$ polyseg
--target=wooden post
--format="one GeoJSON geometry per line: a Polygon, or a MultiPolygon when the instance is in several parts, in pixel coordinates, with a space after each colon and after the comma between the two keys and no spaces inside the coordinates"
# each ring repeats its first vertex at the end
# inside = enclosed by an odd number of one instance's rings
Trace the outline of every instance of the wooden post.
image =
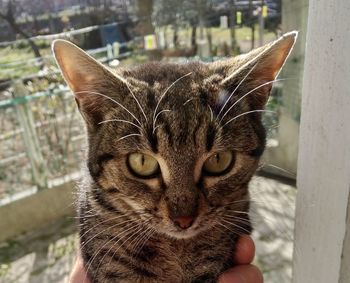
{"type": "Polygon", "coordinates": [[[107,44],[106,49],[107,47],[107,58],[108,62],[109,62],[114,59],[113,48],[111,44],[107,44]]]}
{"type": "Polygon", "coordinates": [[[296,221],[293,283],[350,283],[350,264],[349,260],[350,242],[350,208],[349,204],[350,188],[350,60],[349,52],[350,48],[350,0],[310,0],[303,89],[298,167],[296,221]]]}
{"type": "MultiPolygon", "coordinates": [[[[39,141],[36,130],[32,111],[31,110],[27,103],[19,103],[15,106],[16,108],[17,116],[20,124],[23,129],[23,137],[27,155],[31,165],[33,182],[37,185],[39,189],[47,187],[47,183],[48,181],[45,163],[40,147],[39,141]]],[[[26,89],[21,81],[16,81],[14,84],[13,96],[17,98],[22,97],[29,95],[28,89],[26,89]]]]}
{"type": "Polygon", "coordinates": [[[230,33],[231,49],[231,53],[232,51],[234,56],[236,52],[236,46],[237,45],[236,38],[236,33],[235,29],[236,23],[236,15],[237,11],[236,6],[236,0],[231,0],[229,3],[230,11],[230,15],[229,13],[230,19],[230,33]]]}

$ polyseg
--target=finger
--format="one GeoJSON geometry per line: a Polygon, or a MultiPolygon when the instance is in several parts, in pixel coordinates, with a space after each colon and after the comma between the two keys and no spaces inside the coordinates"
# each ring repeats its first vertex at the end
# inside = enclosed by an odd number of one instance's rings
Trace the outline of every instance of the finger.
{"type": "Polygon", "coordinates": [[[256,266],[250,265],[240,265],[242,266],[237,266],[229,270],[222,274],[219,278],[218,283],[263,283],[263,277],[261,272],[256,266]]]}
{"type": "Polygon", "coordinates": [[[235,263],[239,265],[243,264],[249,264],[253,261],[255,254],[255,245],[252,239],[249,235],[243,235],[238,240],[235,254],[234,259],[235,259],[235,263]]]}
{"type": "Polygon", "coordinates": [[[69,282],[72,283],[90,283],[90,281],[86,272],[85,269],[83,261],[79,255],[72,272],[70,276],[69,282]]]}

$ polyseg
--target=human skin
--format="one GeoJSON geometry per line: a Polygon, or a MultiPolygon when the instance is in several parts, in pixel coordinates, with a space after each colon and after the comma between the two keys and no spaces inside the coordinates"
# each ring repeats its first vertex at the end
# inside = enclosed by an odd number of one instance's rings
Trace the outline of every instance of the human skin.
{"type": "MultiPolygon", "coordinates": [[[[255,246],[253,241],[250,236],[246,235],[242,235],[238,241],[237,245],[237,249],[234,256],[236,266],[228,270],[222,274],[219,278],[218,283],[263,283],[263,277],[261,271],[255,266],[250,263],[254,260],[255,250],[255,246]]],[[[78,257],[70,277],[70,283],[91,283],[87,276],[82,260],[80,256],[78,257]]]]}

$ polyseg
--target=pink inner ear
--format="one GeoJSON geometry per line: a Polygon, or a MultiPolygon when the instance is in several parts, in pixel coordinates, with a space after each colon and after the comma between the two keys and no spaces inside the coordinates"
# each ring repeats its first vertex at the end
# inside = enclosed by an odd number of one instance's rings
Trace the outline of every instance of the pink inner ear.
{"type": "MultiPolygon", "coordinates": [[[[84,51],[80,51],[77,53],[71,52],[73,51],[69,49],[68,51],[62,48],[56,48],[55,52],[57,61],[61,68],[63,76],[71,89],[74,93],[90,89],[87,86],[93,84],[96,79],[101,73],[99,69],[98,63],[89,58],[85,58],[80,52],[84,51]]],[[[75,48],[72,50],[76,52],[75,48]]]]}
{"type": "Polygon", "coordinates": [[[288,50],[286,49],[284,50],[278,50],[261,59],[257,64],[257,66],[253,72],[252,71],[251,77],[253,77],[257,79],[258,80],[267,82],[276,79],[276,77],[282,68],[288,54],[288,50]]]}
{"type": "Polygon", "coordinates": [[[82,73],[83,72],[75,72],[71,77],[70,75],[69,82],[70,86],[74,93],[76,93],[76,96],[79,97],[80,93],[77,93],[83,91],[88,91],[94,83],[96,81],[96,77],[95,76],[90,74],[90,75],[82,73]]]}
{"type": "Polygon", "coordinates": [[[96,79],[96,75],[92,74],[86,67],[86,70],[83,70],[84,66],[83,65],[79,66],[67,66],[63,65],[63,72],[67,82],[69,86],[73,91],[73,92],[77,92],[84,91],[89,89],[89,85],[92,85],[96,79]]]}
{"type": "Polygon", "coordinates": [[[290,38],[281,43],[281,45],[276,47],[277,50],[273,51],[270,56],[274,58],[269,59],[272,61],[271,68],[272,79],[276,79],[275,78],[278,74],[286,60],[294,44],[294,38],[290,38]]]}

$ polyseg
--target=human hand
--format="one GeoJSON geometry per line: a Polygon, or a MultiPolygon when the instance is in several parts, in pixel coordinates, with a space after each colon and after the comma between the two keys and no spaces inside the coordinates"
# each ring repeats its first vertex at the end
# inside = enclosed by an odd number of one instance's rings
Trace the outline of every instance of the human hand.
{"type": "Polygon", "coordinates": [[[91,283],[84,266],[83,259],[82,259],[80,254],[79,254],[76,261],[69,279],[69,283],[91,283]]]}
{"type": "MultiPolygon", "coordinates": [[[[253,241],[250,236],[244,235],[238,241],[237,246],[237,250],[234,257],[237,265],[223,273],[219,278],[219,283],[263,283],[263,278],[261,273],[259,269],[251,264],[255,254],[255,246],[253,241]]],[[[84,266],[83,261],[79,255],[70,277],[70,283],[91,283],[86,273],[84,266]]]]}
{"type": "Polygon", "coordinates": [[[251,237],[247,235],[244,235],[239,238],[237,245],[237,249],[234,257],[236,266],[224,272],[219,278],[218,283],[263,283],[263,277],[261,271],[255,266],[250,264],[254,260],[255,252],[255,246],[253,241],[251,237]]]}

